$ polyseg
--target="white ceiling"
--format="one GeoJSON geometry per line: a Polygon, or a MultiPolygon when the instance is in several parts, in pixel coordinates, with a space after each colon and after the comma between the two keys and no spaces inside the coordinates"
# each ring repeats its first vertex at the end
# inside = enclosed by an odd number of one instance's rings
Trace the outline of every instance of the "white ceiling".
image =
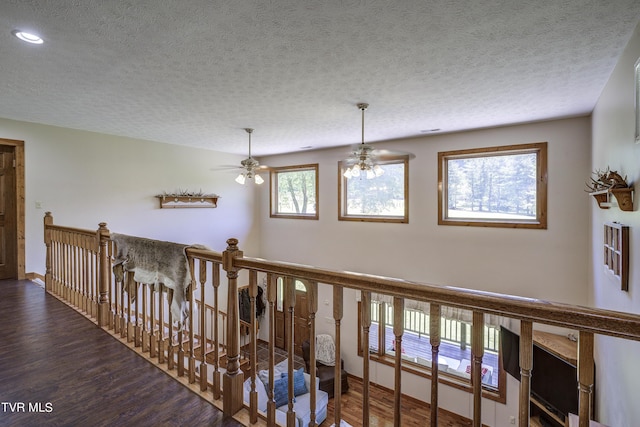
{"type": "Polygon", "coordinates": [[[640,17],[640,0],[395,0],[274,0],[268,1],[246,0],[81,0],[2,0],[0,7],[0,117],[243,154],[247,148],[246,127],[253,127],[253,154],[262,155],[350,144],[360,142],[360,113],[355,104],[367,101],[365,139],[372,142],[422,135],[421,131],[437,128],[447,132],[589,114],[640,17]],[[35,32],[46,41],[41,46],[28,45],[11,35],[13,29],[35,32]]]}

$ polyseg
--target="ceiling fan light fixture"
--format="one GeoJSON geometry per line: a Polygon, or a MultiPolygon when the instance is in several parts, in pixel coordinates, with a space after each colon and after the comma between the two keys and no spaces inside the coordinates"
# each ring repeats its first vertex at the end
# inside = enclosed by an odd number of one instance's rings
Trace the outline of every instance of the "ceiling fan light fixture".
{"type": "Polygon", "coordinates": [[[254,129],[250,128],[243,129],[249,134],[249,157],[241,161],[243,172],[241,172],[235,180],[238,184],[244,185],[246,181],[253,179],[256,184],[260,184],[264,183],[264,179],[255,172],[260,168],[260,163],[251,156],[251,135],[254,129]]]}
{"type": "Polygon", "coordinates": [[[377,163],[376,165],[374,157],[372,154],[373,147],[369,145],[365,144],[364,131],[364,113],[370,104],[364,103],[358,103],[357,106],[362,112],[362,138],[361,142],[352,154],[351,161],[355,160],[355,164],[346,170],[343,176],[348,179],[361,176],[361,170],[368,180],[380,176],[385,172],[377,163]]]}

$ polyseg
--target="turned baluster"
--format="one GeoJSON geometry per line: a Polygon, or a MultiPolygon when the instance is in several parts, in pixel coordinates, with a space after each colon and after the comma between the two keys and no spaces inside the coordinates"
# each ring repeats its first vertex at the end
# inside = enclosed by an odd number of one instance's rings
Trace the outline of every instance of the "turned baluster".
{"type": "Polygon", "coordinates": [[[87,315],[90,315],[88,308],[87,300],[88,294],[88,280],[87,276],[88,272],[87,257],[87,251],[85,247],[85,242],[86,238],[83,236],[79,236],[79,242],[78,273],[80,284],[80,301],[81,311],[87,315]]]}
{"type": "Polygon", "coordinates": [[[142,284],[142,344],[141,342],[143,352],[149,352],[149,343],[148,320],[148,296],[149,286],[146,284],[142,284]]]}
{"type": "Polygon", "coordinates": [[[88,314],[87,305],[87,286],[88,288],[87,272],[88,272],[86,260],[87,260],[87,253],[85,247],[85,239],[83,236],[79,236],[78,261],[78,273],[80,284],[80,301],[81,309],[84,313],[88,314]]]}
{"type": "Polygon", "coordinates": [[[594,379],[594,359],[593,355],[594,347],[594,337],[593,333],[584,331],[579,331],[578,354],[578,369],[579,391],[579,427],[589,427],[589,422],[593,417],[592,406],[594,379]]]}
{"type": "MultiPolygon", "coordinates": [[[[192,384],[196,381],[195,373],[196,361],[195,355],[194,318],[194,290],[196,283],[194,270],[195,266],[193,258],[189,258],[190,282],[187,292],[187,296],[189,304],[189,338],[188,342],[189,348],[188,366],[189,378],[189,383],[192,384]]],[[[202,302],[204,305],[204,300],[202,302]]]]}
{"type": "Polygon", "coordinates": [[[135,347],[141,347],[142,343],[142,328],[141,309],[142,297],[141,293],[142,287],[139,283],[134,281],[133,284],[135,290],[133,294],[135,298],[135,304],[133,308],[134,316],[133,330],[134,336],[134,343],[135,347]]]}
{"type": "Polygon", "coordinates": [[[65,291],[63,297],[67,303],[71,302],[71,298],[72,296],[70,282],[71,284],[71,275],[70,268],[71,248],[69,242],[69,236],[67,233],[63,233],[63,237],[65,248],[64,266],[65,278],[64,283],[65,287],[64,289],[65,291]]]}
{"type": "Polygon", "coordinates": [[[82,236],[81,240],[80,255],[80,273],[82,284],[82,297],[81,295],[82,310],[88,315],[90,315],[90,311],[88,302],[89,288],[89,277],[88,252],[85,245],[86,243],[86,238],[82,236]]]}
{"type": "Polygon", "coordinates": [[[395,369],[394,412],[394,426],[397,427],[401,426],[401,371],[402,349],[402,339],[404,331],[404,299],[402,298],[394,297],[393,304],[394,318],[393,327],[395,338],[395,369]]]}
{"type": "Polygon", "coordinates": [[[68,240],[66,234],[61,235],[63,247],[62,266],[62,278],[63,290],[61,295],[64,300],[68,302],[70,297],[69,286],[69,273],[68,269],[69,249],[68,240]]]}
{"type": "Polygon", "coordinates": [[[167,353],[167,357],[168,369],[170,370],[175,368],[175,349],[174,344],[173,321],[174,323],[173,314],[171,308],[173,301],[173,289],[168,288],[167,291],[167,301],[168,323],[167,353]]]}
{"type": "Polygon", "coordinates": [[[258,293],[257,276],[257,272],[254,270],[249,270],[249,292],[251,312],[250,333],[250,368],[251,376],[250,405],[250,420],[251,424],[256,424],[258,417],[257,411],[258,403],[258,395],[255,384],[256,380],[257,364],[257,349],[256,345],[257,335],[256,304],[256,298],[258,293]]]}
{"type": "MultiPolygon", "coordinates": [[[[57,295],[58,291],[57,279],[58,269],[58,257],[59,259],[57,242],[55,239],[55,230],[49,230],[50,240],[50,251],[49,255],[46,260],[49,264],[48,270],[49,272],[49,285],[50,289],[49,292],[57,295]]],[[[45,287],[47,279],[45,275],[45,287]]]]}
{"type": "Polygon", "coordinates": [[[218,293],[220,282],[220,269],[221,265],[215,262],[212,266],[212,282],[214,289],[213,327],[213,341],[214,361],[213,384],[213,396],[214,400],[219,400],[221,397],[221,373],[219,369],[220,360],[219,323],[219,293],[218,293]]]}
{"type": "Polygon", "coordinates": [[[317,393],[314,380],[316,376],[315,339],[316,333],[316,315],[318,308],[318,286],[317,282],[306,282],[305,284],[307,291],[309,318],[310,364],[310,370],[309,374],[311,379],[310,384],[310,427],[317,427],[316,416],[317,409],[316,404],[316,395],[317,393]]]}
{"type": "Polygon", "coordinates": [[[79,279],[79,267],[78,258],[79,254],[78,241],[78,235],[74,233],[70,235],[71,245],[71,258],[70,262],[71,274],[71,283],[72,295],[71,302],[74,307],[81,309],[81,283],[79,279]]]}
{"type": "Polygon", "coordinates": [[[482,361],[484,353],[484,315],[480,312],[474,311],[472,325],[472,355],[471,378],[473,393],[473,427],[481,427],[482,379],[482,361]]]}
{"type": "Polygon", "coordinates": [[[154,288],[151,284],[149,287],[150,295],[150,311],[149,342],[149,349],[150,357],[155,358],[157,355],[157,338],[155,330],[156,330],[156,307],[158,306],[159,292],[154,292],[154,288]]]}
{"type": "MultiPolygon", "coordinates": [[[[267,295],[268,305],[269,327],[268,335],[269,335],[268,343],[269,361],[269,380],[267,390],[268,399],[267,404],[267,424],[270,426],[275,425],[275,411],[276,409],[274,397],[274,379],[275,351],[276,328],[275,323],[275,315],[277,296],[277,283],[278,277],[270,273],[267,276],[267,295]]],[[[311,354],[315,355],[312,348],[311,354]]]]}
{"type": "MultiPolygon", "coordinates": [[[[179,329],[177,333],[177,358],[178,376],[184,376],[185,367],[184,360],[185,355],[184,348],[184,329],[179,329]]],[[[184,326],[181,327],[184,328],[184,326]]]]}
{"type": "Polygon", "coordinates": [[[126,300],[127,302],[126,325],[126,334],[127,342],[133,342],[133,334],[132,307],[133,292],[132,291],[135,287],[133,273],[126,273],[126,286],[127,296],[126,300]]]}
{"type": "Polygon", "coordinates": [[[57,267],[58,287],[57,285],[58,290],[57,295],[62,299],[64,299],[64,251],[65,247],[63,243],[61,233],[57,232],[57,244],[58,248],[57,267]]]}
{"type": "Polygon", "coordinates": [[[64,277],[63,272],[63,246],[60,233],[57,231],[55,231],[56,237],[55,243],[56,247],[56,259],[55,257],[56,265],[56,272],[55,274],[56,278],[55,291],[58,297],[63,298],[63,292],[64,294],[63,285],[63,281],[64,277]]]}
{"type": "Polygon", "coordinates": [[[116,334],[120,332],[120,325],[121,327],[120,318],[120,307],[119,309],[120,293],[119,288],[122,282],[115,279],[113,290],[114,310],[113,315],[114,333],[116,334]]]}
{"type": "MultiPolygon", "coordinates": [[[[97,319],[99,319],[98,301],[99,297],[99,292],[100,274],[98,266],[99,264],[99,249],[93,251],[92,256],[92,315],[97,319]]],[[[108,312],[107,319],[108,328],[112,328],[111,317],[110,313],[111,309],[110,303],[108,300],[107,303],[109,308],[108,312]]],[[[112,294],[109,292],[109,296],[112,294]]]]}
{"type": "MultiPolygon", "coordinates": [[[[48,291],[53,294],[57,294],[57,269],[58,255],[57,242],[54,237],[55,235],[55,230],[49,230],[50,242],[50,252],[46,260],[49,264],[48,268],[49,278],[49,285],[50,289],[48,291]]],[[[47,277],[45,274],[45,288],[47,285],[46,283],[47,277]]]]}
{"type": "Polygon", "coordinates": [[[58,259],[58,275],[59,281],[58,290],[58,294],[60,298],[65,299],[65,281],[66,277],[65,272],[65,254],[66,246],[63,241],[63,235],[60,233],[58,233],[59,240],[58,241],[59,254],[58,259]]]}
{"type": "Polygon", "coordinates": [[[120,332],[121,338],[126,338],[126,332],[125,309],[125,297],[126,275],[130,273],[125,273],[125,277],[121,283],[120,290],[119,289],[120,295],[119,293],[120,301],[120,311],[119,315],[120,315],[119,319],[120,323],[120,332]]]}
{"type": "Polygon", "coordinates": [[[86,260],[87,260],[87,252],[85,248],[85,239],[83,236],[79,236],[79,245],[80,245],[78,249],[79,253],[79,264],[78,269],[80,284],[80,301],[81,309],[84,313],[89,314],[87,308],[87,297],[88,293],[87,290],[88,286],[87,273],[88,272],[86,260]]]}
{"type": "Polygon", "coordinates": [[[206,285],[207,264],[204,260],[200,260],[199,263],[200,298],[201,302],[199,311],[200,329],[199,337],[200,343],[200,364],[199,368],[200,382],[200,390],[204,392],[208,387],[208,375],[206,359],[207,351],[206,317],[205,289],[206,285]]]}
{"type": "Polygon", "coordinates": [[[286,295],[285,300],[287,304],[288,315],[286,323],[286,336],[289,337],[287,345],[288,357],[288,399],[287,422],[287,427],[294,427],[296,424],[295,412],[293,408],[294,404],[293,378],[294,362],[294,349],[295,343],[293,337],[294,337],[295,323],[295,306],[296,302],[295,287],[295,283],[293,277],[285,277],[284,287],[286,295]]]}
{"type": "Polygon", "coordinates": [[[46,266],[45,281],[45,290],[53,294],[56,294],[56,280],[57,268],[56,270],[57,262],[57,243],[53,238],[54,230],[46,230],[49,234],[49,250],[46,255],[46,259],[45,261],[48,265],[46,266]]]}
{"type": "Polygon", "coordinates": [[[520,324],[519,357],[520,373],[521,378],[520,382],[519,399],[519,427],[528,427],[530,418],[530,398],[531,374],[533,367],[533,350],[532,327],[532,322],[522,320],[520,324]]]}
{"type": "Polygon", "coordinates": [[[371,308],[371,292],[367,291],[361,291],[362,323],[362,341],[361,345],[362,349],[363,365],[362,394],[363,400],[362,404],[363,410],[363,426],[369,426],[370,420],[370,367],[370,355],[369,351],[370,345],[371,308]]]}
{"type": "Polygon", "coordinates": [[[431,398],[430,417],[431,427],[437,427],[438,423],[438,413],[439,409],[438,396],[439,361],[439,349],[441,342],[441,305],[431,303],[430,308],[429,322],[430,324],[430,342],[432,354],[431,372],[431,398]]]}
{"type": "MultiPolygon", "coordinates": [[[[98,268],[98,274],[100,277],[99,282],[102,283],[102,276],[107,275],[104,279],[106,288],[108,289],[107,301],[108,307],[108,320],[110,329],[114,329],[116,321],[116,312],[113,307],[117,298],[115,291],[117,286],[116,285],[114,276],[112,273],[112,268],[113,252],[115,245],[109,240],[106,244],[106,249],[104,250],[108,264],[106,274],[105,273],[102,260],[100,262],[98,268]]],[[[102,257],[103,249],[100,249],[100,260],[102,257]]]]}
{"type": "Polygon", "coordinates": [[[164,294],[165,289],[164,285],[159,285],[158,294],[159,292],[158,303],[158,309],[159,313],[158,322],[158,362],[161,364],[165,363],[165,344],[164,321],[164,294]]]}

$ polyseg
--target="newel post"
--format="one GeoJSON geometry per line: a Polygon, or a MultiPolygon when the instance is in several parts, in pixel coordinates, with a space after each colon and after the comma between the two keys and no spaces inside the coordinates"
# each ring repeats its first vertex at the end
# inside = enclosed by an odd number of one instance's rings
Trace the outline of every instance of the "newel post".
{"type": "Polygon", "coordinates": [[[110,312],[109,301],[109,284],[111,265],[109,255],[110,232],[106,223],[103,222],[99,224],[99,228],[97,231],[97,235],[99,242],[99,273],[98,308],[98,327],[105,327],[109,325],[109,316],[110,312]]]}
{"type": "Polygon", "coordinates": [[[238,412],[243,406],[243,374],[240,369],[239,356],[239,314],[238,285],[237,281],[239,269],[234,266],[234,258],[243,258],[243,252],[238,249],[238,240],[234,238],[227,239],[227,249],[222,253],[223,268],[227,273],[228,282],[227,321],[227,370],[224,374],[223,379],[223,411],[225,415],[231,416],[238,412]]]}
{"type": "Polygon", "coordinates": [[[46,248],[46,257],[45,288],[46,292],[51,293],[52,289],[52,273],[51,268],[52,262],[51,239],[51,231],[49,226],[53,225],[53,217],[51,212],[46,212],[44,218],[44,237],[46,248]]]}

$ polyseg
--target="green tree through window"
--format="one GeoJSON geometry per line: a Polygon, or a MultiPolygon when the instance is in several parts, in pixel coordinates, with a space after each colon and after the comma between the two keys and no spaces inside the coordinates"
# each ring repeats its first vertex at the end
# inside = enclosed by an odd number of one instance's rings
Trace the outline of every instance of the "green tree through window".
{"type": "Polygon", "coordinates": [[[277,217],[318,219],[318,164],[304,165],[277,168],[273,168],[271,172],[271,217],[277,217]]]}

